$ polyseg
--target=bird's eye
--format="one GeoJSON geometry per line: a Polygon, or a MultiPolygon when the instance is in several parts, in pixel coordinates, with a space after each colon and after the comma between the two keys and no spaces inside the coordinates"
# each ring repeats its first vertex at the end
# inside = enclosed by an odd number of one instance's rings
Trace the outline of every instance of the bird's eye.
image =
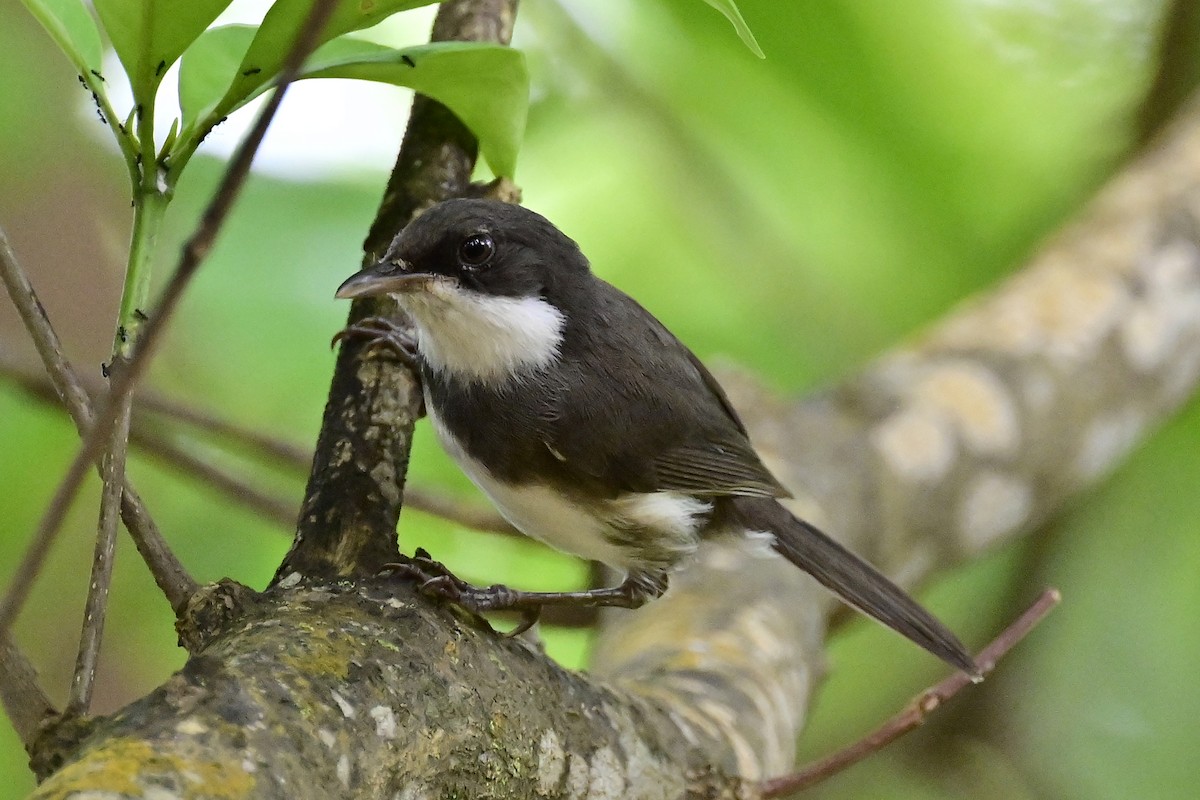
{"type": "Polygon", "coordinates": [[[464,267],[477,268],[487,263],[493,256],[495,249],[495,244],[490,235],[479,233],[470,236],[463,240],[459,247],[459,258],[464,267]]]}

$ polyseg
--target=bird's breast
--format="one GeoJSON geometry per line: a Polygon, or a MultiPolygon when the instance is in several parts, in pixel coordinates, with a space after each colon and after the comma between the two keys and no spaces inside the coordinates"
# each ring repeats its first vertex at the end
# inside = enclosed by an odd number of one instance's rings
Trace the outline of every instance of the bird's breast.
{"type": "Polygon", "coordinates": [[[504,518],[523,533],[557,549],[624,569],[669,569],[694,550],[711,511],[711,503],[677,492],[625,493],[613,498],[591,498],[531,476],[511,481],[501,477],[512,470],[497,470],[468,450],[463,437],[440,412],[438,402],[426,389],[426,410],[439,443],[475,485],[489,497],[504,518]]]}

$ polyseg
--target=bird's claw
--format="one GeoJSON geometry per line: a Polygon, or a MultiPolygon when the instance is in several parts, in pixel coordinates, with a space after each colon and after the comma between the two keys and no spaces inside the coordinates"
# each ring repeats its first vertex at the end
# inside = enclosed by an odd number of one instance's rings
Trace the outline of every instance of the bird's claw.
{"type": "Polygon", "coordinates": [[[516,627],[504,634],[507,638],[516,636],[530,629],[540,618],[540,607],[525,608],[519,604],[519,593],[507,586],[496,584],[486,587],[475,586],[454,575],[445,565],[435,560],[423,548],[418,548],[413,556],[384,566],[384,570],[394,575],[411,579],[418,584],[417,590],[426,596],[442,601],[452,603],[478,615],[491,611],[514,610],[520,614],[520,621],[516,627]]]}
{"type": "Polygon", "coordinates": [[[389,318],[374,316],[364,318],[338,331],[332,338],[330,344],[331,349],[339,343],[354,340],[365,340],[363,347],[364,352],[375,352],[381,350],[388,352],[407,365],[415,369],[418,367],[417,343],[411,329],[389,318]]]}
{"type": "Polygon", "coordinates": [[[447,599],[453,599],[450,587],[455,587],[460,591],[473,587],[457,577],[442,563],[433,559],[424,548],[418,548],[412,557],[401,555],[401,560],[383,565],[382,571],[401,577],[408,578],[420,584],[418,588],[424,591],[428,588],[430,594],[443,596],[447,599]]]}

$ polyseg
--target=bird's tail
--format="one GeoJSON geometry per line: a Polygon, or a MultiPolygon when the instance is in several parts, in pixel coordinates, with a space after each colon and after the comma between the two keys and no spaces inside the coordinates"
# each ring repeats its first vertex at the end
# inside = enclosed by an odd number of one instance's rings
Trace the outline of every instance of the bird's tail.
{"type": "Polygon", "coordinates": [[[929,652],[973,677],[979,677],[980,671],[969,652],[949,629],[879,571],[813,526],[795,517],[777,501],[767,498],[737,497],[732,499],[741,522],[750,530],[760,530],[774,534],[774,548],[788,560],[808,573],[850,605],[894,630],[929,652]]]}

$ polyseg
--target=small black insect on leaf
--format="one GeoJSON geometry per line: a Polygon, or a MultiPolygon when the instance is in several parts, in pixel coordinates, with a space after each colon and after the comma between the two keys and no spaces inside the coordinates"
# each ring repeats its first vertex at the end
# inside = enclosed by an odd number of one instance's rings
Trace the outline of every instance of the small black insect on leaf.
{"type": "Polygon", "coordinates": [[[122,343],[127,342],[127,332],[124,326],[118,326],[117,331],[117,337],[122,343]]]}
{"type": "Polygon", "coordinates": [[[102,362],[101,367],[101,373],[103,378],[108,378],[110,375],[110,365],[106,362],[102,362]]]}
{"type": "Polygon", "coordinates": [[[88,71],[98,79],[102,82],[106,82],[106,80],[100,72],[96,70],[92,69],[88,71]]]}
{"type": "Polygon", "coordinates": [[[416,65],[413,59],[409,55],[405,54],[401,56],[401,61],[407,65],[407,66],[415,68],[416,65]]]}
{"type": "Polygon", "coordinates": [[[136,320],[144,322],[148,320],[149,318],[145,312],[139,308],[134,308],[133,315],[136,320]]]}
{"type": "Polygon", "coordinates": [[[165,60],[160,60],[156,67],[155,74],[156,77],[161,75],[166,68],[166,64],[165,60]]]}
{"type": "Polygon", "coordinates": [[[78,74],[77,77],[78,82],[86,89],[88,88],[87,82],[82,74],[78,74]]]}
{"type": "Polygon", "coordinates": [[[242,73],[243,76],[249,76],[257,74],[261,72],[261,68],[255,67],[245,69],[242,73]]]}

